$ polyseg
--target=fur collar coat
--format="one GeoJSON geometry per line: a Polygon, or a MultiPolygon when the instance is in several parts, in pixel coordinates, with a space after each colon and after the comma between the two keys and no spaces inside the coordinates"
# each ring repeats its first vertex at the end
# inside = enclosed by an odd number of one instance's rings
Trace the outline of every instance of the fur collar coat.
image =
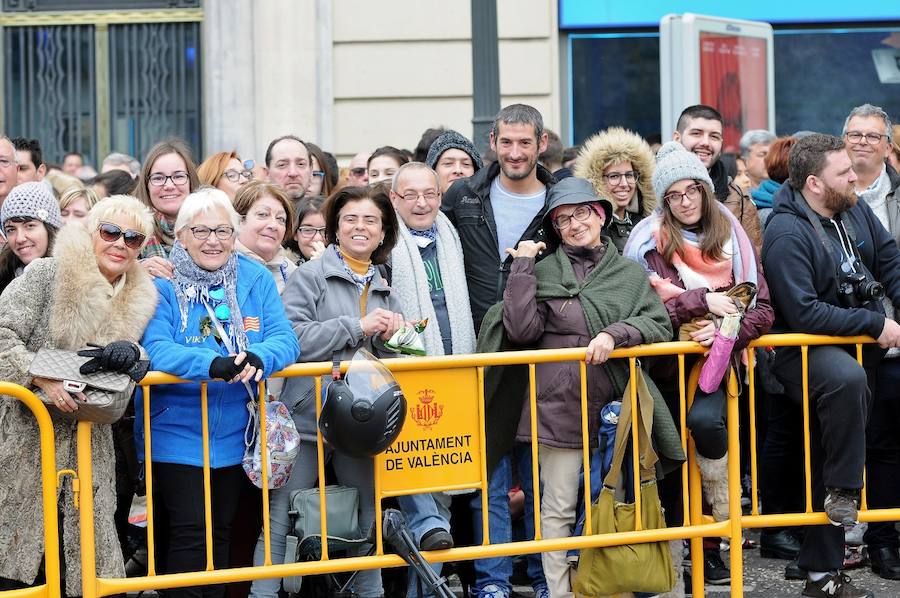
{"type": "MultiPolygon", "coordinates": [[[[116,291],[98,269],[90,234],[81,226],[66,226],[58,233],[53,257],[35,260],[0,295],[0,379],[34,389],[27,371],[35,353],[44,346],[76,351],[91,342],[103,345],[118,339],[138,342],[157,305],[157,293],[152,281],[136,260],[125,274],[124,284],[116,291]]],[[[0,396],[0,576],[32,584],[38,573],[44,550],[40,473],[40,440],[35,418],[24,404],[8,396],[0,396]]],[[[97,570],[98,577],[124,577],[124,569],[113,517],[116,506],[114,450],[111,425],[93,425],[92,444],[97,570]]],[[[65,477],[57,489],[57,507],[62,516],[62,550],[65,560],[65,592],[69,595],[82,595],[78,511],[74,508],[71,479],[65,477]]],[[[56,470],[76,468],[75,422],[54,418],[56,470]]]]}

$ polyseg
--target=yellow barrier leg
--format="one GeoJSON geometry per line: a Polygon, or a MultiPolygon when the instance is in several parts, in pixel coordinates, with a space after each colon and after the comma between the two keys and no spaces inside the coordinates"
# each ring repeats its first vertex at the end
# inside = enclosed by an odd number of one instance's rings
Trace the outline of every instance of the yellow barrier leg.
{"type": "Polygon", "coordinates": [[[84,598],[96,598],[97,594],[94,519],[94,505],[92,475],[91,440],[92,423],[84,421],[80,421],[77,426],[77,466],[81,489],[79,509],[79,520],[81,531],[81,556],[82,590],[84,598]]]}
{"type": "MultiPolygon", "coordinates": [[[[688,432],[689,444],[688,458],[689,468],[689,497],[690,525],[699,525],[703,524],[702,503],[702,486],[700,474],[695,455],[695,449],[692,437],[688,432]]],[[[695,596],[704,596],[704,572],[703,537],[695,537],[690,539],[692,571],[692,591],[695,596]]],[[[688,382],[688,392],[686,409],[690,409],[693,402],[699,378],[701,362],[698,362],[691,371],[688,382]]],[[[683,411],[683,417],[686,417],[687,411],[683,411]]]]}
{"type": "Polygon", "coordinates": [[[743,596],[742,561],[742,524],[740,463],[738,386],[734,370],[730,368],[727,386],[727,396],[728,469],[729,515],[731,524],[730,539],[731,591],[732,596],[743,596]]]}

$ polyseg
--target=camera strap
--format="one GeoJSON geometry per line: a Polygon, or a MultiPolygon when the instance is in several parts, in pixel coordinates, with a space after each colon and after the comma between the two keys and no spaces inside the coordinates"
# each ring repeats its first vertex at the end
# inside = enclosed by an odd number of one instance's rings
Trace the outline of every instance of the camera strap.
{"type": "MultiPolygon", "coordinates": [[[[838,266],[846,261],[842,249],[837,249],[826,233],[821,223],[820,216],[809,205],[801,192],[795,190],[797,203],[800,205],[807,219],[815,231],[820,241],[828,253],[833,254],[837,250],[838,266]]],[[[861,264],[861,260],[856,245],[856,237],[855,230],[849,218],[840,220],[847,235],[851,250],[851,257],[861,264]]]]}

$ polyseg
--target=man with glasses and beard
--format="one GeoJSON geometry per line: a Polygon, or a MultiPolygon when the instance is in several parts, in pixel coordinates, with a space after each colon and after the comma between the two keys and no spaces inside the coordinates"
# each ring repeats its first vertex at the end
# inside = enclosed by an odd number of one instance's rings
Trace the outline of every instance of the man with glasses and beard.
{"type": "MultiPolygon", "coordinates": [[[[775,303],[776,317],[772,331],[844,336],[867,335],[877,339],[878,346],[865,346],[862,366],[856,360],[854,346],[810,346],[808,353],[811,470],[813,508],[825,512],[831,525],[808,526],[797,564],[808,574],[803,596],[832,596],[865,597],[869,593],[852,585],[850,578],[841,572],[844,552],[844,526],[856,522],[866,454],[866,422],[871,399],[869,384],[886,349],[900,347],[900,324],[886,317],[881,297],[887,296],[895,305],[900,301],[900,249],[866,202],[859,202],[853,187],[858,179],[841,138],[815,133],[796,142],[789,153],[789,181],[775,195],[773,213],[766,227],[762,258],[775,303]]],[[[796,348],[778,349],[774,366],[775,375],[784,386],[795,417],[770,417],[768,434],[773,434],[773,426],[798,430],[801,423],[796,416],[804,396],[800,350],[796,348]]],[[[802,463],[802,454],[783,455],[797,465],[802,463]]],[[[794,475],[803,476],[801,464],[794,475]]]]}

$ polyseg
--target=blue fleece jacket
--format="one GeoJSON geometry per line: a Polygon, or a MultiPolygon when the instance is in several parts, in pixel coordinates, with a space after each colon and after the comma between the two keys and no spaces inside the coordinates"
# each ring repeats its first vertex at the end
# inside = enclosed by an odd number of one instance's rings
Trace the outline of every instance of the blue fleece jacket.
{"type": "MultiPolygon", "coordinates": [[[[208,315],[203,305],[193,305],[189,312],[187,326],[183,332],[174,287],[169,280],[155,279],[160,300],[155,314],[146,329],[141,343],[149,355],[152,369],[166,372],[182,378],[199,381],[208,379],[210,366],[214,358],[229,354],[212,334],[202,335],[200,322],[208,315]]],[[[262,266],[242,256],[238,256],[237,297],[249,343],[248,350],[259,356],[264,364],[264,376],[269,375],[295,362],[300,351],[297,339],[291,328],[271,274],[262,266]]],[[[203,464],[200,383],[150,387],[152,461],[199,466],[203,464]]],[[[208,406],[210,466],[216,468],[240,464],[244,451],[244,433],[249,417],[247,406],[249,397],[243,384],[217,381],[208,384],[208,406]]],[[[139,460],[144,461],[143,392],[137,391],[136,400],[135,437],[139,460]]]]}

